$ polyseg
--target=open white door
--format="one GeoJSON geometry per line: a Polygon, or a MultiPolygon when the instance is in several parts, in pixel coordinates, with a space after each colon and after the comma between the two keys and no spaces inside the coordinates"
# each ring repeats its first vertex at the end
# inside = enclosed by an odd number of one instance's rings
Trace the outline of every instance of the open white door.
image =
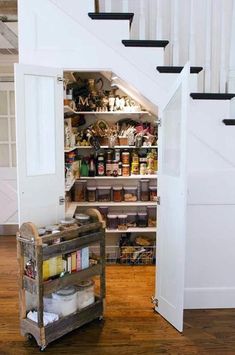
{"type": "Polygon", "coordinates": [[[187,191],[186,166],[186,155],[187,117],[189,96],[188,87],[189,66],[187,65],[179,76],[177,81],[169,94],[169,100],[161,114],[161,125],[159,128],[159,145],[162,149],[159,155],[158,188],[158,193],[160,197],[160,204],[158,208],[157,254],[156,293],[156,310],[179,331],[183,331],[183,317],[184,283],[185,251],[186,217],[186,195],[187,191]]]}
{"type": "Polygon", "coordinates": [[[54,68],[39,67],[17,64],[15,68],[16,123],[17,168],[18,194],[19,223],[30,221],[39,226],[54,223],[64,216],[64,157],[63,112],[63,92],[62,71],[54,68]]]}

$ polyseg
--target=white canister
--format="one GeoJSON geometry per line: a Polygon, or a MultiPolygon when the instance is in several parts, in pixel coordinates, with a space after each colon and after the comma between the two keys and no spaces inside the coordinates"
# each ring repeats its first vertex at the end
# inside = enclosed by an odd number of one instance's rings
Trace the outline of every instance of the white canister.
{"type": "Polygon", "coordinates": [[[52,293],[52,298],[57,304],[61,316],[66,316],[73,313],[77,311],[77,290],[74,286],[70,286],[59,290],[57,291],[58,292],[52,293]]]}
{"type": "Polygon", "coordinates": [[[94,303],[95,302],[94,287],[94,281],[90,280],[82,282],[78,285],[77,296],[77,307],[79,310],[84,308],[94,303]]]}

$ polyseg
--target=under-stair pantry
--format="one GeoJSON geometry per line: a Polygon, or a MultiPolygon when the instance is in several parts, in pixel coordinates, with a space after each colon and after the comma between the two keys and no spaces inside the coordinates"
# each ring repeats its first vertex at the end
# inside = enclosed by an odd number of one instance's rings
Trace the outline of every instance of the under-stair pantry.
{"type": "MultiPolygon", "coordinates": [[[[15,67],[19,224],[32,221],[38,227],[58,223],[66,218],[76,218],[85,223],[87,210],[97,209],[105,222],[106,268],[153,265],[155,277],[152,298],[153,305],[149,304],[179,331],[183,331],[183,309],[235,307],[235,287],[232,276],[235,265],[233,254],[235,243],[232,231],[234,227],[235,198],[233,184],[235,174],[234,141],[234,131],[230,111],[234,93],[210,93],[200,92],[200,77],[204,67],[186,65],[182,66],[165,65],[168,39],[146,40],[130,38],[130,30],[135,14],[128,12],[98,12],[97,2],[90,0],[51,0],[29,3],[25,0],[20,0],[19,5],[19,29],[20,61],[15,67]]],[[[90,249],[90,260],[98,260],[95,244],[90,249]]],[[[135,281],[138,285],[138,268],[135,281]]]]}

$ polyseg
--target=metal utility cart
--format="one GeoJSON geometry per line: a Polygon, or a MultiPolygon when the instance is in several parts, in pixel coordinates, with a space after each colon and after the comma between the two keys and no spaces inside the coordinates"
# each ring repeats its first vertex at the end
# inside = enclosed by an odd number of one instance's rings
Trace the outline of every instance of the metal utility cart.
{"type": "Polygon", "coordinates": [[[105,298],[105,242],[104,225],[98,211],[92,210],[87,211],[91,215],[92,223],[82,226],[74,225],[66,228],[59,233],[53,234],[48,234],[44,236],[39,236],[36,226],[32,223],[23,223],[17,236],[17,252],[19,267],[19,293],[20,315],[20,329],[23,336],[32,337],[33,335],[42,352],[48,344],[69,332],[95,319],[102,319],[103,315],[105,298]],[[95,302],[89,306],[45,326],[43,323],[43,297],[52,293],[66,286],[73,285],[91,278],[98,275],[100,276],[100,296],[95,298],[95,302]],[[88,268],[75,272],[47,281],[43,281],[43,262],[53,257],[64,254],[73,252],[89,246],[95,243],[100,245],[100,257],[97,263],[89,266],[88,268]],[[36,307],[38,317],[37,323],[27,318],[26,291],[32,294],[36,297],[36,307]],[[30,259],[35,262],[36,270],[36,274],[35,279],[25,275],[25,259],[30,259]],[[59,237],[61,241],[57,244],[53,244],[53,241],[58,240],[59,237]]]}

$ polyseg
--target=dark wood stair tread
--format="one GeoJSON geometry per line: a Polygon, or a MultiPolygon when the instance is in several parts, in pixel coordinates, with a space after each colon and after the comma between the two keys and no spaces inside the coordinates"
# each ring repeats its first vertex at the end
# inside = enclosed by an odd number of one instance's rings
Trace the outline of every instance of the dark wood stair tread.
{"type": "MultiPolygon", "coordinates": [[[[183,70],[183,66],[157,66],[156,69],[157,69],[159,73],[179,73],[183,70]]],[[[197,74],[203,70],[203,67],[195,66],[191,66],[190,69],[190,73],[193,74],[197,74]]]]}
{"type": "Polygon", "coordinates": [[[204,100],[231,100],[234,96],[235,98],[235,93],[190,93],[190,95],[193,99],[204,100]]]}
{"type": "Polygon", "coordinates": [[[170,41],[164,40],[122,40],[123,45],[127,47],[160,47],[165,48],[169,42],[170,41]]]}
{"type": "Polygon", "coordinates": [[[134,15],[134,13],[128,13],[110,12],[105,12],[95,13],[91,12],[87,14],[91,19],[98,20],[129,20],[131,25],[134,15]]]}
{"type": "Polygon", "coordinates": [[[228,126],[232,125],[235,125],[235,119],[225,119],[221,121],[226,125],[230,125],[228,126]]]}

